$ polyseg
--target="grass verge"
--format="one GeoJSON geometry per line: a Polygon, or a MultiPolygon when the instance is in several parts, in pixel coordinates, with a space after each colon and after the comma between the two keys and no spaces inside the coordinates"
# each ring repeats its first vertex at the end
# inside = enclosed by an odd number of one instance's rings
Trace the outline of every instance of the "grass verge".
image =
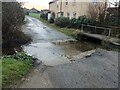
{"type": "Polygon", "coordinates": [[[23,76],[27,74],[32,67],[32,57],[31,56],[27,56],[24,52],[20,53],[14,55],[6,56],[2,57],[2,83],[3,89],[5,87],[9,87],[15,84],[17,84],[15,83],[23,77],[23,76]]]}
{"type": "Polygon", "coordinates": [[[52,24],[45,20],[41,18],[40,19],[40,14],[36,13],[30,13],[29,16],[39,19],[41,21],[49,27],[59,31],[69,36],[72,36],[74,39],[76,36],[76,30],[75,29],[67,28],[61,28],[59,27],[54,24],[52,24]]]}

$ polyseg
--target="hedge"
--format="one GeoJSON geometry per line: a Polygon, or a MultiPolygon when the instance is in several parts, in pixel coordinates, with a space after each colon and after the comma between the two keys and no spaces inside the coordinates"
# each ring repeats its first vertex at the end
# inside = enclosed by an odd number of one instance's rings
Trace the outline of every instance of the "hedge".
{"type": "Polygon", "coordinates": [[[85,16],[81,16],[79,17],[77,18],[79,19],[74,18],[70,19],[66,17],[62,17],[56,18],[54,24],[55,22],[55,25],[62,27],[68,27],[77,29],[81,28],[81,26],[82,24],[87,25],[95,25],[97,22],[93,20],[88,18],[85,16]]]}

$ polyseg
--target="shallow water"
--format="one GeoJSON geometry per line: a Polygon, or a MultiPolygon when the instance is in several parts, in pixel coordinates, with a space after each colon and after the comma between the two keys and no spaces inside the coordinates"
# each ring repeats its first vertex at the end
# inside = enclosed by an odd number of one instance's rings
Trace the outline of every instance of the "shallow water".
{"type": "Polygon", "coordinates": [[[98,47],[98,45],[94,43],[83,41],[75,41],[71,42],[64,42],[60,43],[58,42],[53,44],[60,46],[62,49],[65,55],[66,54],[70,56],[73,56],[81,53],[87,51],[94,49],[98,47]]]}
{"type": "Polygon", "coordinates": [[[75,55],[77,55],[81,53],[82,52],[94,49],[98,46],[94,44],[89,42],[79,42],[74,39],[71,37],[70,37],[47,26],[37,19],[30,17],[26,17],[27,22],[28,22],[27,24],[23,26],[23,32],[28,35],[31,36],[32,40],[31,44],[27,45],[22,47],[24,51],[28,54],[37,58],[42,61],[45,65],[52,66],[58,65],[61,64],[70,63],[70,59],[75,55]]]}
{"type": "Polygon", "coordinates": [[[36,43],[25,46],[23,48],[24,51],[28,53],[27,54],[31,55],[37,58],[42,61],[45,65],[52,66],[53,66],[66,63],[70,63],[70,59],[74,56],[86,51],[91,50],[97,48],[97,45],[89,42],[79,42],[73,41],[75,42],[71,42],[67,41],[69,42],[58,42],[54,43],[56,42],[52,43],[50,42],[36,43]]]}

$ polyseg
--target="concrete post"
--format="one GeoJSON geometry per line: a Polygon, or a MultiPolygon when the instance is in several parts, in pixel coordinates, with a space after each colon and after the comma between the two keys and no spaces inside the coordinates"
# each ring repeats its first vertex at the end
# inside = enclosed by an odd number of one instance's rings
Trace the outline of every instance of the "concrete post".
{"type": "Polygon", "coordinates": [[[81,26],[81,32],[83,32],[83,23],[81,26]]]}
{"type": "Polygon", "coordinates": [[[95,30],[94,34],[96,34],[96,29],[97,27],[95,25],[95,30]]]}
{"type": "Polygon", "coordinates": [[[108,37],[112,36],[111,35],[111,29],[109,29],[109,32],[108,37]]]}

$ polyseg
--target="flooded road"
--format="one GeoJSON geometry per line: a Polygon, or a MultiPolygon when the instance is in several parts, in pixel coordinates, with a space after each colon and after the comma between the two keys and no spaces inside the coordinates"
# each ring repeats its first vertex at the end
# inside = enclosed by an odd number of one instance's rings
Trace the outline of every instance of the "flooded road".
{"type": "Polygon", "coordinates": [[[118,53],[101,49],[95,49],[97,46],[94,44],[87,42],[78,42],[71,38],[59,32],[48,27],[38,20],[31,17],[26,17],[26,18],[28,22],[24,28],[24,32],[32,37],[33,41],[28,45],[23,47],[23,48],[27,53],[36,57],[43,62],[43,63],[34,68],[30,72],[26,77],[21,80],[25,80],[18,84],[14,87],[21,88],[117,88],[118,86],[118,53]],[[92,50],[92,54],[91,51],[87,52],[88,50],[92,50]],[[80,58],[84,56],[86,57],[82,58],[80,58]]]}
{"type": "Polygon", "coordinates": [[[94,49],[96,48],[96,45],[91,43],[85,42],[77,42],[72,38],[62,33],[57,31],[58,30],[54,30],[48,27],[44,24],[38,20],[34,18],[30,17],[26,17],[26,19],[28,23],[23,27],[24,29],[25,34],[27,34],[31,36],[33,40],[29,45],[23,47],[24,51],[28,53],[28,54],[33,56],[37,58],[42,61],[45,65],[51,66],[60,65],[58,64],[70,63],[70,61],[69,59],[73,57],[73,56],[81,53],[82,52],[94,49]]]}

